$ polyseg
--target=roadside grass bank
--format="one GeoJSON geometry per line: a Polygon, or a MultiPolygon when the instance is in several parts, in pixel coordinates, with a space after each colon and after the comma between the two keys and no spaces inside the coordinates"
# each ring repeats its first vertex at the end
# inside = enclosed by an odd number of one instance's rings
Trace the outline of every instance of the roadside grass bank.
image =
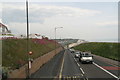
{"type": "Polygon", "coordinates": [[[89,51],[93,54],[97,55],[111,59],[115,60],[120,61],[120,56],[119,52],[120,48],[120,43],[114,43],[100,42],[91,42],[87,43],[81,44],[75,47],[74,48],[74,49],[82,51],[89,51]]]}
{"type": "MultiPolygon", "coordinates": [[[[28,59],[27,44],[27,39],[5,39],[3,40],[2,41],[2,66],[5,67],[9,68],[13,70],[22,66],[27,63],[28,59]]],[[[29,51],[31,51],[34,53],[28,57],[30,57],[30,58],[34,59],[39,57],[45,54],[46,53],[51,51],[55,49],[55,41],[46,39],[30,39],[29,42],[29,51]]],[[[60,45],[59,46],[58,42],[56,46],[59,47],[60,45]]]]}

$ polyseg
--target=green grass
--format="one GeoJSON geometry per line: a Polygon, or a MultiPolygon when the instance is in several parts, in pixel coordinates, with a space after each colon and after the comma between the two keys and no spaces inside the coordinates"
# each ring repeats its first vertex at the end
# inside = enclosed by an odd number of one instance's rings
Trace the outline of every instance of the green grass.
{"type": "MultiPolygon", "coordinates": [[[[14,68],[18,67],[18,65],[22,66],[23,65],[28,61],[27,44],[27,40],[25,39],[5,39],[7,40],[3,40],[2,43],[2,66],[7,67],[11,67],[9,68],[16,69],[14,68]]],[[[52,42],[50,42],[46,44],[40,44],[33,42],[30,38],[29,43],[29,51],[32,51],[33,53],[34,54],[29,56],[34,59],[45,54],[46,53],[52,51],[54,48],[55,50],[55,44],[52,42]]],[[[46,42],[48,42],[47,39],[46,42]]],[[[58,44],[57,46],[59,46],[58,44]]]]}
{"type": "Polygon", "coordinates": [[[120,57],[119,59],[120,55],[119,53],[118,53],[120,49],[120,43],[112,43],[98,42],[89,42],[91,43],[86,43],[78,45],[79,46],[74,47],[74,49],[82,51],[91,51],[92,54],[94,54],[108,58],[116,60],[119,60],[120,62],[120,57]]]}
{"type": "Polygon", "coordinates": [[[0,65],[2,65],[2,40],[0,40],[0,65]]]}

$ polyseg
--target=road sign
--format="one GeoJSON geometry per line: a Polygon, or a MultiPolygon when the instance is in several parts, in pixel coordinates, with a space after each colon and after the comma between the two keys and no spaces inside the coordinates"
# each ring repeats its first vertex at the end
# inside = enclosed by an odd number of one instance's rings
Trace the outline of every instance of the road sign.
{"type": "Polygon", "coordinates": [[[34,53],[31,51],[29,51],[29,55],[32,55],[34,53]]]}

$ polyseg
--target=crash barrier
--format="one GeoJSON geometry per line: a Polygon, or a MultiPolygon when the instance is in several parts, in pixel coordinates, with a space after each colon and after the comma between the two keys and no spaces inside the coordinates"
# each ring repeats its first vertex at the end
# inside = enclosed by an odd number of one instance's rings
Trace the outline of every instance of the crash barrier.
{"type": "MultiPolygon", "coordinates": [[[[46,63],[53,57],[61,51],[64,49],[61,47],[57,49],[45,54],[42,56],[34,60],[31,65],[32,66],[30,70],[29,69],[29,74],[31,74],[37,71],[42,65],[46,63]],[[55,54],[55,52],[56,52],[56,53],[55,54]]],[[[27,72],[28,74],[27,70],[28,72],[28,64],[25,65],[18,69],[12,71],[8,73],[8,78],[26,78],[28,76],[27,72]]]]}

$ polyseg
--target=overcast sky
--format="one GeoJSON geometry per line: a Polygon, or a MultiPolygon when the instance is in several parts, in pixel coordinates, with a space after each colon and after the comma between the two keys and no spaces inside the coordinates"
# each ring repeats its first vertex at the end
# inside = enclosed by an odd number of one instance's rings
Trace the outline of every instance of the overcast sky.
{"type": "MultiPolygon", "coordinates": [[[[71,38],[84,39],[90,41],[114,41],[118,39],[118,3],[116,2],[31,2],[33,1],[29,2],[29,15],[30,29],[30,33],[38,33],[42,35],[48,36],[50,38],[54,38],[54,28],[57,27],[64,27],[61,29],[57,29],[57,38],[71,38]]],[[[25,2],[5,2],[1,4],[0,5],[2,6],[2,10],[0,10],[2,14],[1,19],[4,24],[8,25],[8,28],[15,34],[26,34],[26,19],[25,6],[25,2]]]]}

